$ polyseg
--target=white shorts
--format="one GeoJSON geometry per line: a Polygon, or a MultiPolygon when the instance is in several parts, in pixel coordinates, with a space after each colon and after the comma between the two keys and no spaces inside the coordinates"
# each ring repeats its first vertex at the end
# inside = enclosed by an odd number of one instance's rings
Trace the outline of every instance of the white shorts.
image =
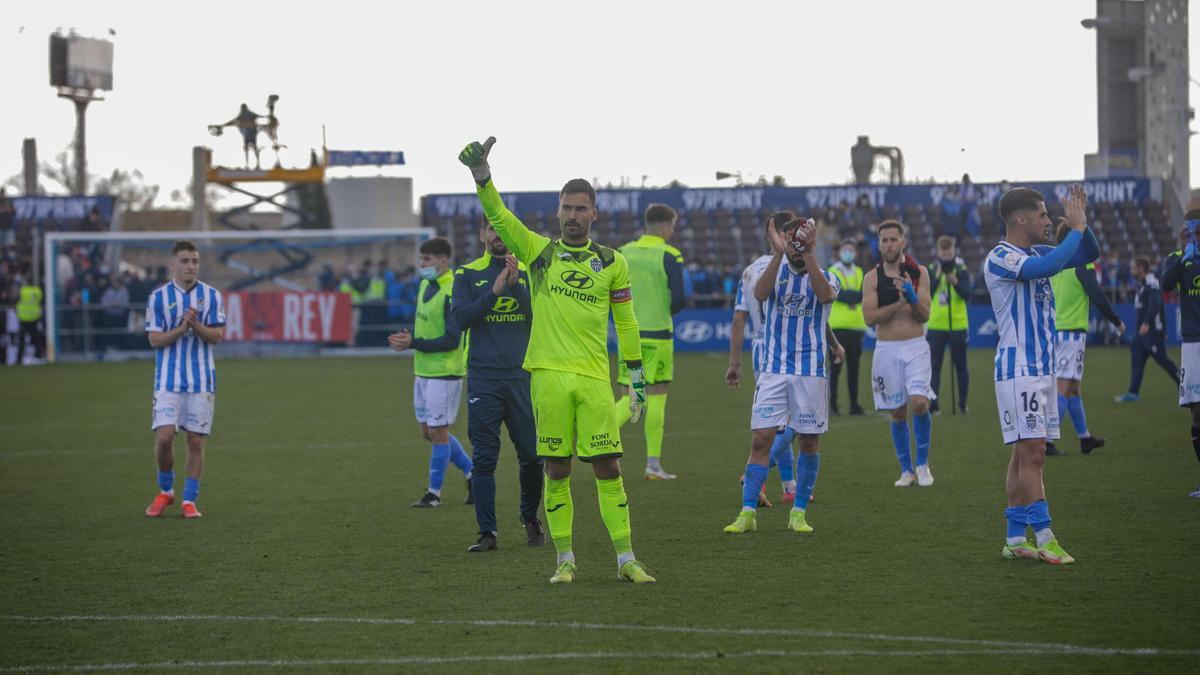
{"type": "Polygon", "coordinates": [[[436,379],[417,376],[414,380],[413,400],[417,421],[430,427],[450,426],[455,423],[460,404],[462,385],[462,379],[436,379]]]}
{"type": "Polygon", "coordinates": [[[1039,376],[1019,376],[1013,379],[996,382],[995,389],[1003,437],[1005,444],[1011,444],[1023,439],[1060,439],[1060,422],[1058,405],[1056,377],[1049,375],[1039,376]]]}
{"type": "Polygon", "coordinates": [[[1181,361],[1179,375],[1181,382],[1179,392],[1179,406],[1187,406],[1200,402],[1200,342],[1184,342],[1182,346],[1181,361]]]}
{"type": "Polygon", "coordinates": [[[828,428],[828,380],[824,377],[766,373],[758,374],[752,411],[751,430],[789,426],[800,434],[823,434],[828,428]]]}
{"type": "Polygon", "coordinates": [[[876,410],[892,410],[904,407],[911,396],[921,396],[933,401],[936,397],[931,386],[931,361],[930,348],[924,336],[898,341],[877,341],[873,355],[871,376],[876,410]]]}
{"type": "Polygon", "coordinates": [[[1086,333],[1060,331],[1055,334],[1056,377],[1060,379],[1081,381],[1083,376],[1086,345],[1086,333]]]}
{"type": "Polygon", "coordinates": [[[152,415],[152,430],[167,426],[174,426],[179,429],[207,436],[211,431],[215,402],[214,393],[191,393],[158,391],[154,393],[152,415]]]}

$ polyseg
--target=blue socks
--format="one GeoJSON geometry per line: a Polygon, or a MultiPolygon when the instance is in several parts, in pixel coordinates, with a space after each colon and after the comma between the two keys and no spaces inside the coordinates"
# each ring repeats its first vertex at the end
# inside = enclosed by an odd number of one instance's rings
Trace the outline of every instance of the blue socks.
{"type": "Polygon", "coordinates": [[[200,486],[200,480],[188,477],[185,481],[183,497],[184,502],[196,502],[200,486]]]}
{"type": "Polygon", "coordinates": [[[469,478],[471,474],[473,466],[472,461],[457,438],[453,435],[449,435],[450,455],[451,461],[469,478]]]}
{"type": "Polygon", "coordinates": [[[1081,397],[1066,397],[1060,394],[1058,397],[1060,416],[1064,410],[1069,414],[1077,434],[1081,438],[1091,436],[1087,428],[1086,418],[1081,397]]]}
{"type": "Polygon", "coordinates": [[[1021,542],[1016,540],[1024,541],[1026,537],[1027,515],[1027,507],[1023,506],[1013,506],[1005,509],[1005,516],[1007,523],[1007,533],[1006,535],[1009,545],[1015,545],[1021,542]]]}
{"type": "Polygon", "coordinates": [[[1049,528],[1051,524],[1051,520],[1048,508],[1047,502],[1043,499],[1025,507],[1027,523],[1034,529],[1035,533],[1049,528]]]}
{"type": "Polygon", "coordinates": [[[433,444],[430,460],[430,468],[429,491],[439,495],[444,481],[446,471],[448,467],[451,455],[451,444],[433,444]]]}
{"type": "Polygon", "coordinates": [[[158,486],[162,492],[171,492],[173,488],[174,475],[173,471],[158,471],[158,486]]]}
{"type": "Polygon", "coordinates": [[[928,411],[922,415],[914,415],[913,420],[913,430],[915,435],[917,456],[916,461],[917,466],[928,464],[928,458],[931,442],[931,415],[928,411]]]}
{"type": "Polygon", "coordinates": [[[800,458],[797,482],[797,490],[793,509],[805,510],[811,497],[818,474],[820,459],[820,453],[801,453],[800,458]]]}
{"type": "Polygon", "coordinates": [[[743,504],[744,508],[756,509],[758,504],[758,498],[768,473],[768,467],[764,465],[752,464],[747,464],[743,484],[743,504]]]}
{"type": "Polygon", "coordinates": [[[781,480],[786,481],[794,480],[794,469],[795,461],[791,445],[796,432],[788,426],[782,431],[778,432],[772,445],[770,453],[772,463],[778,466],[781,480]]]}
{"type": "Polygon", "coordinates": [[[909,435],[909,431],[907,421],[898,421],[891,421],[891,428],[893,440],[897,457],[903,472],[914,473],[911,457],[909,435]]]}

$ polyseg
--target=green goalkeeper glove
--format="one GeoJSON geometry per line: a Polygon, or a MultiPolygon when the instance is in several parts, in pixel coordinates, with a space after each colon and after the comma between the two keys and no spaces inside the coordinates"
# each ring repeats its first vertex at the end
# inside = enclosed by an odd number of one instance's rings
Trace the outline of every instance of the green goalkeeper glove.
{"type": "Polygon", "coordinates": [[[647,398],[644,372],[641,361],[631,362],[627,360],[626,364],[630,381],[629,392],[631,416],[630,421],[636,424],[640,419],[646,407],[647,398]]]}
{"type": "Polygon", "coordinates": [[[492,136],[481,144],[477,142],[472,142],[463,149],[459,156],[459,161],[469,168],[476,182],[481,185],[485,185],[490,178],[490,168],[487,159],[491,149],[497,139],[492,136]]]}

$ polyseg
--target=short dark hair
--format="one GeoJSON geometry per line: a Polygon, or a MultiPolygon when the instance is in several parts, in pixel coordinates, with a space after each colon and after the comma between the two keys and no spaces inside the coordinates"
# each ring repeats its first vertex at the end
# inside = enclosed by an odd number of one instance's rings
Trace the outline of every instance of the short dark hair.
{"type": "Polygon", "coordinates": [[[1184,219],[1185,221],[1200,220],[1200,209],[1193,209],[1188,211],[1185,215],[1184,219]]]}
{"type": "Polygon", "coordinates": [[[594,188],[587,180],[580,178],[575,178],[566,182],[560,191],[560,199],[570,194],[587,194],[594,209],[596,203],[596,193],[594,188]]]}
{"type": "Polygon", "coordinates": [[[851,246],[857,249],[859,243],[855,240],[850,238],[845,238],[840,242],[839,247],[840,248],[847,246],[851,246]]]}
{"type": "Polygon", "coordinates": [[[419,253],[440,256],[452,257],[453,253],[453,246],[449,240],[443,237],[435,237],[422,243],[419,248],[419,253]]]}
{"type": "Polygon", "coordinates": [[[767,227],[773,227],[778,231],[782,232],[786,224],[797,217],[793,211],[789,210],[781,210],[773,213],[768,217],[764,223],[764,233],[767,227]]]}
{"type": "Polygon", "coordinates": [[[1133,259],[1134,266],[1148,272],[1151,268],[1151,262],[1148,257],[1142,256],[1138,256],[1133,259]]]}
{"type": "Polygon", "coordinates": [[[171,255],[173,256],[183,251],[198,252],[198,248],[196,244],[189,240],[177,240],[171,250],[171,255]]]}
{"type": "Polygon", "coordinates": [[[904,225],[897,220],[893,219],[889,219],[881,222],[876,229],[877,234],[886,229],[896,229],[901,237],[906,237],[907,231],[904,225]]]}
{"type": "Polygon", "coordinates": [[[1038,204],[1046,200],[1040,192],[1029,188],[1019,187],[1008,190],[1001,198],[998,207],[1001,219],[1006,221],[1014,212],[1025,210],[1034,210],[1038,208],[1038,204]]]}
{"type": "Polygon", "coordinates": [[[644,215],[644,220],[646,225],[657,224],[668,224],[674,222],[677,218],[677,212],[671,207],[665,204],[653,203],[646,208],[644,215]]]}

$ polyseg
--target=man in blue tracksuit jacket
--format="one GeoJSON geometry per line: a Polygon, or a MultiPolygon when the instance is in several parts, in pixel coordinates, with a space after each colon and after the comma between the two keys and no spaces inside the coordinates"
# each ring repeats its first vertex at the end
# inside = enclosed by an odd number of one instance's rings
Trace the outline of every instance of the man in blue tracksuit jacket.
{"type": "Polygon", "coordinates": [[[546,540],[538,515],[538,508],[542,498],[542,462],[536,452],[536,432],[530,392],[530,373],[522,368],[530,336],[532,309],[527,274],[523,265],[512,255],[486,219],[479,233],[486,250],[483,256],[458,268],[455,275],[451,311],[457,324],[468,336],[468,435],[473,448],[472,488],[479,531],[478,541],[467,549],[470,553],[497,549],[497,525],[495,511],[495,470],[499,454],[501,421],[506,425],[519,459],[520,516],[526,530],[528,546],[542,546],[546,540]]]}

